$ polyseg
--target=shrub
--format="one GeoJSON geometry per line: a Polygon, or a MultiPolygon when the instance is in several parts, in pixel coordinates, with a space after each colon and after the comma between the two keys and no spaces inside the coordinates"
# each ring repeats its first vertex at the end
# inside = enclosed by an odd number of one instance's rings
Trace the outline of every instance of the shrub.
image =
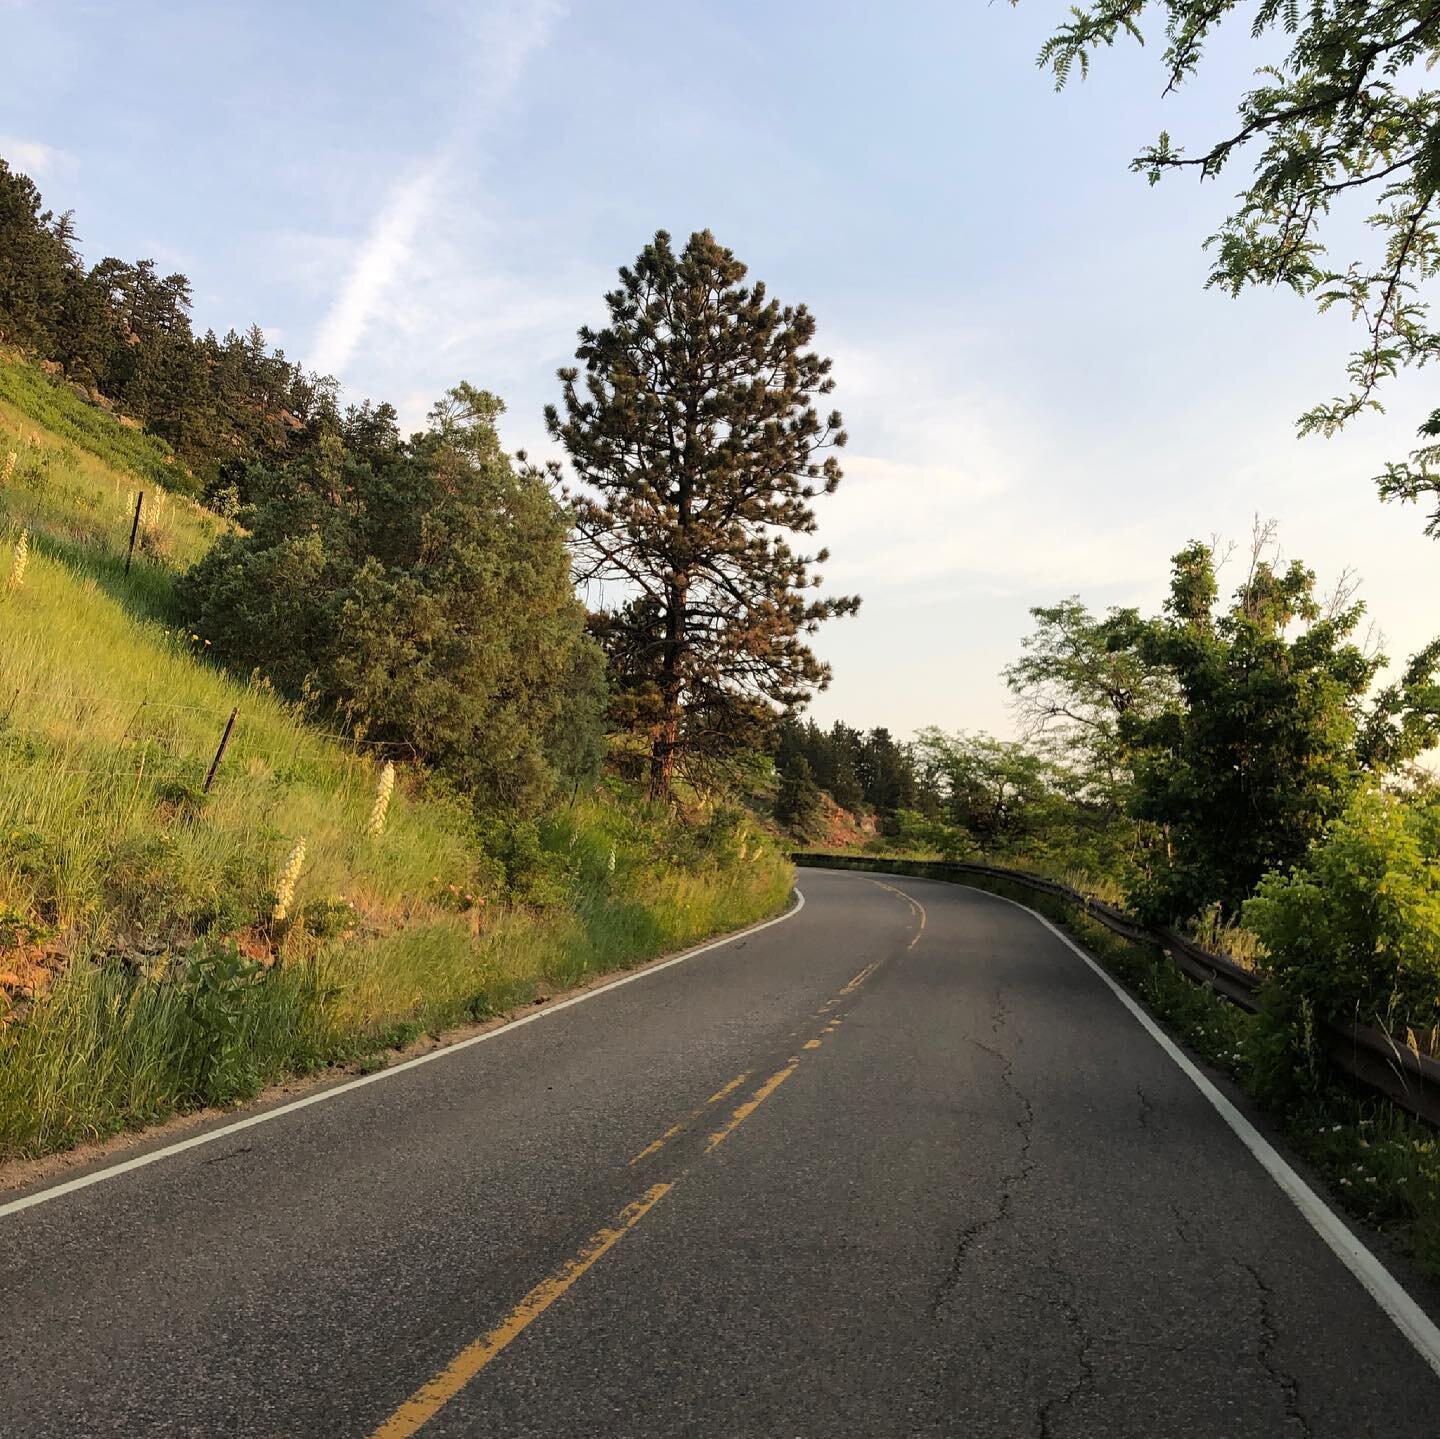
{"type": "Polygon", "coordinates": [[[245,532],[225,535],[185,577],[179,589],[192,625],[222,660],[240,670],[260,669],[286,695],[338,710],[369,735],[440,769],[483,806],[533,811],[565,779],[575,786],[594,773],[604,677],[571,585],[565,516],[539,476],[513,468],[500,449],[494,425],[503,407],[495,397],[462,385],[432,411],[429,431],[402,442],[392,412],[361,410],[284,471],[251,470],[245,532]]]}
{"type": "Polygon", "coordinates": [[[1288,874],[1267,875],[1244,910],[1245,921],[1268,949],[1267,970],[1278,986],[1294,1000],[1308,1002],[1323,1017],[1430,1027],[1440,1022],[1440,795],[1407,799],[1370,787],[1359,792],[1303,864],[1288,874]]]}

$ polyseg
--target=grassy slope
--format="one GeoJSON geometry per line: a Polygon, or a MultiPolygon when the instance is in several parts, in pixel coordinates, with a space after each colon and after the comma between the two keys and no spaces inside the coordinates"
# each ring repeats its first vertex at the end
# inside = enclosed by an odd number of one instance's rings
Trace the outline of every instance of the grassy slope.
{"type": "Polygon", "coordinates": [[[541,903],[520,908],[485,894],[486,861],[475,849],[467,814],[402,774],[381,838],[365,837],[379,766],[363,749],[322,733],[255,679],[228,676],[205,658],[203,640],[177,627],[171,579],[218,535],[224,522],[134,470],[137,436],[19,364],[0,356],[0,973],[0,1156],[39,1153],[203,1103],[245,1096],[264,1083],[469,1018],[485,1017],[534,996],[773,912],[789,892],[789,869],[770,845],[734,826],[714,825],[707,846],[666,816],[648,813],[614,790],[562,810],[540,826],[541,903]],[[291,925],[269,923],[277,872],[298,838],[308,846],[291,925]],[[131,576],[122,571],[135,490],[144,486],[149,519],[131,576]],[[212,795],[199,789],[230,710],[240,716],[212,795]],[[4,587],[21,528],[31,541],[23,585],[4,587]],[[258,964],[201,961],[221,940],[258,964]]]}

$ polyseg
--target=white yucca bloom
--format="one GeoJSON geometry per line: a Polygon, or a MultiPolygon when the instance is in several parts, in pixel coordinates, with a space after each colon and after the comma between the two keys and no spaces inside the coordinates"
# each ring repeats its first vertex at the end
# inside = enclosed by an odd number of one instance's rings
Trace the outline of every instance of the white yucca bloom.
{"type": "Polygon", "coordinates": [[[0,473],[0,483],[9,483],[13,478],[18,460],[17,453],[13,451],[8,451],[3,467],[3,473],[0,473]]]}
{"type": "Polygon", "coordinates": [[[381,771],[375,800],[364,832],[370,836],[379,836],[383,830],[387,811],[395,781],[395,769],[393,762],[387,761],[381,771]]]}
{"type": "Polygon", "coordinates": [[[616,863],[616,846],[612,843],[609,853],[607,865],[607,869],[610,874],[615,873],[616,863]]]}
{"type": "Polygon", "coordinates": [[[12,589],[18,589],[23,583],[28,562],[29,544],[27,531],[22,530],[14,549],[11,570],[7,586],[12,589]]]}
{"type": "Polygon", "coordinates": [[[280,921],[287,917],[306,852],[306,841],[302,836],[293,846],[277,878],[276,887],[276,901],[272,916],[273,920],[280,921]]]}

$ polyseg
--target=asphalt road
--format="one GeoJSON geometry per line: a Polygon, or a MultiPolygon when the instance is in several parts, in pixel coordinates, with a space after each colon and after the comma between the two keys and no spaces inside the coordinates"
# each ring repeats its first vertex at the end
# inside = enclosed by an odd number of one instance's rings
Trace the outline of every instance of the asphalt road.
{"type": "Polygon", "coordinates": [[[444,1057],[17,1212],[0,1213],[0,1435],[11,1436],[709,1436],[1273,1436],[1440,1435],[1440,1380],[1178,1066],[1077,956],[1032,916],[981,893],[919,880],[804,871],[805,908],[788,920],[444,1057]]]}

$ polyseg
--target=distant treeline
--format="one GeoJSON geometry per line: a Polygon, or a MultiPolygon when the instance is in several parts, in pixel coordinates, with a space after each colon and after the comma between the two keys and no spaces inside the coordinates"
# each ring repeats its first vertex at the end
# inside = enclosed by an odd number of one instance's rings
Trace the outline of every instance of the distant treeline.
{"type": "Polygon", "coordinates": [[[837,804],[851,811],[869,810],[880,816],[892,815],[901,810],[914,810],[933,815],[939,814],[939,797],[933,785],[926,782],[920,771],[913,746],[897,742],[886,728],[875,728],[866,733],[838,721],[825,731],[813,719],[805,722],[790,717],[777,728],[775,767],[782,773],[795,771],[802,762],[816,785],[828,792],[837,804]]]}
{"type": "Polygon", "coordinates": [[[335,381],[311,374],[268,346],[259,327],[196,336],[190,323],[191,284],[182,273],[161,274],[153,260],[126,261],[109,257],[87,266],[82,257],[73,214],[48,211],[35,184],[0,158],[0,340],[54,367],[92,399],[135,420],[172,447],[181,465],[173,485],[200,495],[242,486],[248,466],[289,456],[314,438],[316,414],[337,410],[335,381]]]}

